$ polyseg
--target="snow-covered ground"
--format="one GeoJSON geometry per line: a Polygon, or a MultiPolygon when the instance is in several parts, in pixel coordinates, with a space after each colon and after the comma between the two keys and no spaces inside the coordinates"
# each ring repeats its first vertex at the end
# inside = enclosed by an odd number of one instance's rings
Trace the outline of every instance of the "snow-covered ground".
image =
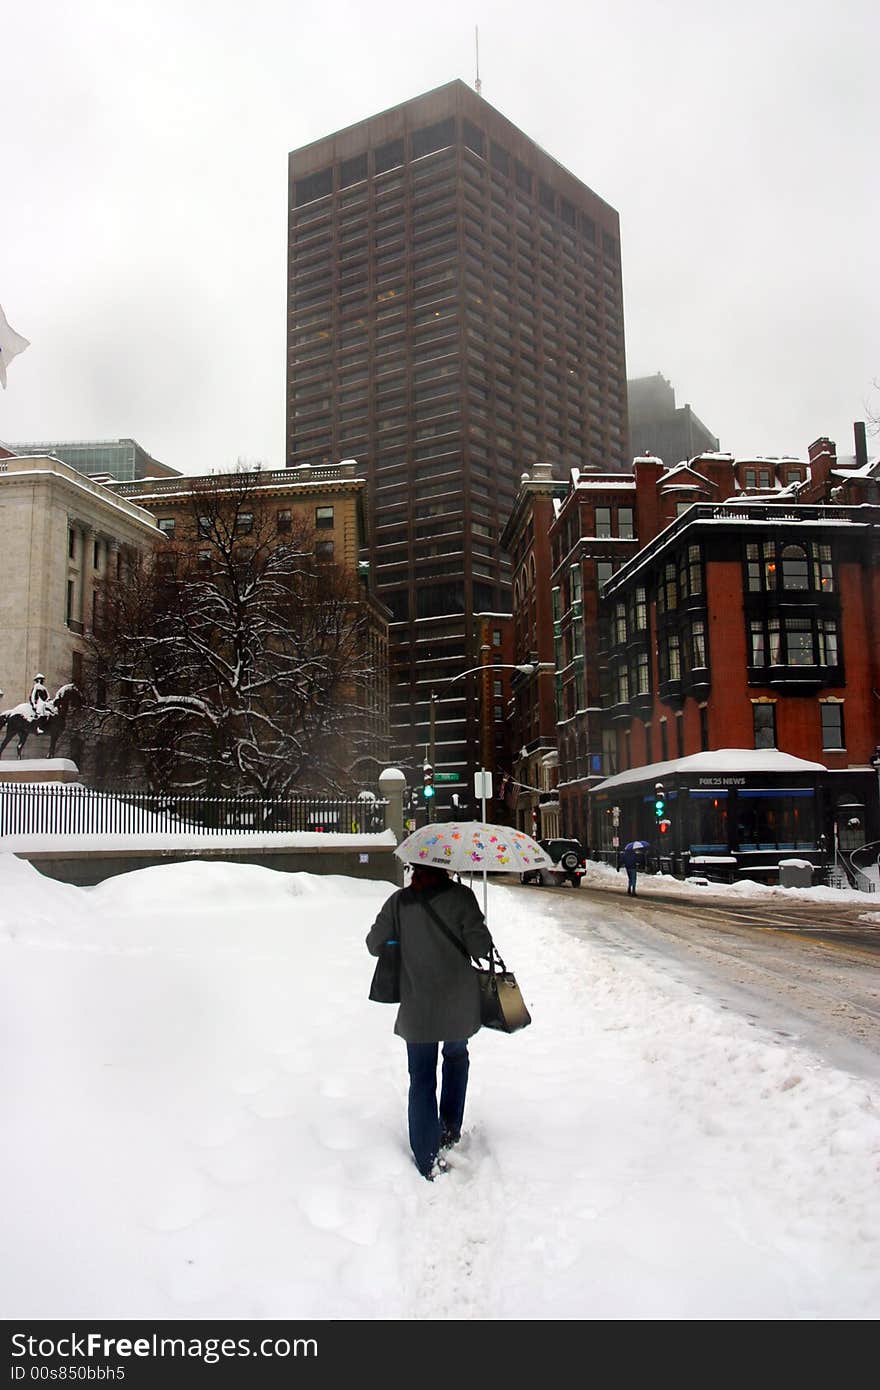
{"type": "Polygon", "coordinates": [[[535,1023],[514,1037],[483,1033],[474,1038],[466,1133],[449,1174],[427,1185],[411,1166],[405,1134],[405,1053],[392,1031],[394,1009],[366,999],[372,965],[362,940],[388,888],[385,884],[196,861],[148,869],[85,890],[59,885],[4,853],[0,858],[0,935],[3,1145],[0,1316],[22,1318],[140,1317],[410,1319],[866,1319],[880,1312],[880,1084],[855,1078],[709,1002],[647,961],[612,953],[542,917],[542,896],[490,886],[490,922],[504,957],[518,972],[535,1023]]]}

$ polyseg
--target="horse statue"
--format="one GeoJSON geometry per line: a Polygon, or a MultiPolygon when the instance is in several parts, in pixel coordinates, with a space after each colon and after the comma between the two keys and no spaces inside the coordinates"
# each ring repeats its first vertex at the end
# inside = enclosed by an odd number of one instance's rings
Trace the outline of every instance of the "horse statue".
{"type": "Polygon", "coordinates": [[[0,712],[0,730],[6,729],[5,737],[0,745],[0,757],[13,738],[18,737],[17,756],[21,758],[23,749],[29,736],[34,733],[42,735],[48,734],[50,738],[49,757],[54,757],[57,743],[64,730],[69,711],[82,703],[81,693],[75,684],[67,683],[58,689],[53,699],[45,701],[38,715],[30,702],[24,702],[8,710],[0,712]]]}

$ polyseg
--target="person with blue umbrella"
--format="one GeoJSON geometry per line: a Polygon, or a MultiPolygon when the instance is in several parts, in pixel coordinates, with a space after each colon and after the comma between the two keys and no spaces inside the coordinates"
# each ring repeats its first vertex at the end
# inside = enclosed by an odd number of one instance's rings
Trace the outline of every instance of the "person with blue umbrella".
{"type": "Polygon", "coordinates": [[[631,841],[624,846],[622,857],[623,865],[626,871],[628,880],[627,894],[633,896],[637,895],[636,883],[639,864],[639,853],[649,846],[647,841],[631,841]]]}

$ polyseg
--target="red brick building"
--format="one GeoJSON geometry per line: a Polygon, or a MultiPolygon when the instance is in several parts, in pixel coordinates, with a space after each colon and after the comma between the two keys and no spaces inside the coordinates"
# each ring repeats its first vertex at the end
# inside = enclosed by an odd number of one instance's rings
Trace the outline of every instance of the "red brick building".
{"type": "MultiPolygon", "coordinates": [[[[632,474],[573,473],[563,489],[545,474],[524,481],[504,537],[513,557],[515,660],[553,660],[538,680],[554,684],[553,749],[549,714],[544,708],[539,747],[545,767],[558,755],[557,790],[539,805],[539,832],[575,835],[596,850],[612,851],[614,839],[649,838],[682,867],[691,859],[719,858],[753,875],[776,869],[781,853],[821,857],[820,837],[846,845],[880,833],[873,757],[878,744],[880,584],[876,559],[880,558],[880,461],[870,463],[857,441],[855,466],[840,467],[832,442],[820,439],[809,450],[809,461],[705,455],[667,470],[657,458],[636,459],[632,474]],[[668,797],[665,834],[659,843],[653,804],[654,783],[661,779],[668,797]],[[539,578],[549,572],[549,594],[539,578]]],[[[526,699],[527,684],[513,703],[513,738],[527,753],[535,738],[536,697],[526,699]]],[[[526,757],[513,767],[523,782],[526,757]]]]}

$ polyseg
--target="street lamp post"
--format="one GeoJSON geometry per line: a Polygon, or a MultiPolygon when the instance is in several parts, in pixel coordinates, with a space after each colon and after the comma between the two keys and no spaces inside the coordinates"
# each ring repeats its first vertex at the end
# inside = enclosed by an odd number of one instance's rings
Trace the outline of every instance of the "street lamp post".
{"type": "MultiPolygon", "coordinates": [[[[481,663],[457,674],[443,682],[439,688],[432,688],[430,695],[429,748],[428,760],[432,767],[436,767],[436,707],[439,702],[440,694],[446,687],[463,678],[478,673],[483,676],[483,691],[479,749],[481,772],[486,772],[486,764],[490,759],[490,741],[488,733],[488,715],[491,708],[491,681],[493,672],[499,670],[512,670],[530,676],[538,669],[534,663],[489,663],[491,648],[485,645],[481,648],[481,663]]],[[[428,819],[433,819],[433,801],[428,808],[428,819]]]]}

